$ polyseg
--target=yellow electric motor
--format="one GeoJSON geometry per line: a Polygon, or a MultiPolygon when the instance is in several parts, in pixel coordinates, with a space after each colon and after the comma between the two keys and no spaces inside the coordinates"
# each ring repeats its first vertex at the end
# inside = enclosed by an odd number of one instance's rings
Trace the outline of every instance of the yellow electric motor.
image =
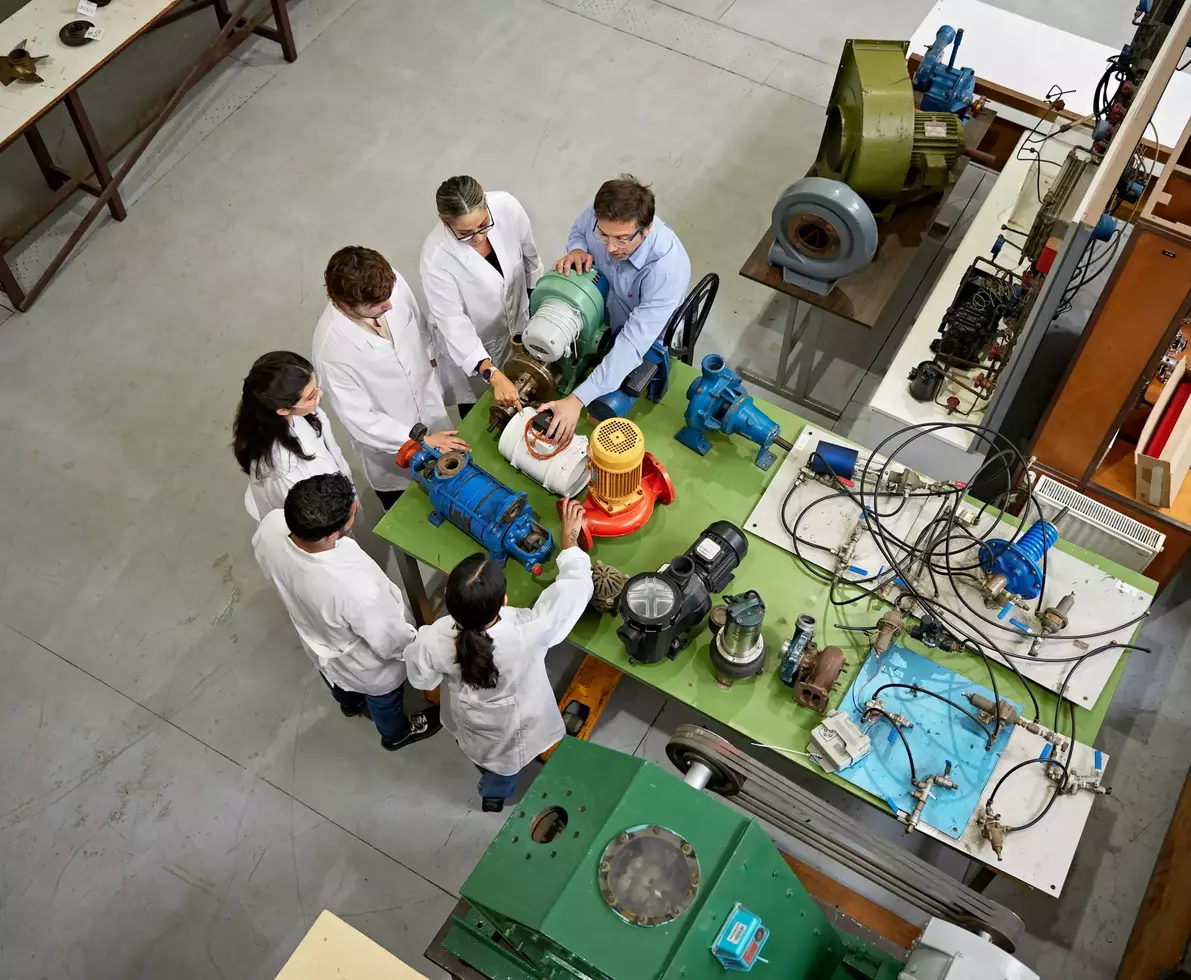
{"type": "Polygon", "coordinates": [[[599,506],[611,515],[637,502],[642,495],[642,467],[645,454],[643,433],[635,423],[624,418],[614,417],[599,423],[592,432],[589,441],[589,455],[592,473],[590,495],[599,506]]]}

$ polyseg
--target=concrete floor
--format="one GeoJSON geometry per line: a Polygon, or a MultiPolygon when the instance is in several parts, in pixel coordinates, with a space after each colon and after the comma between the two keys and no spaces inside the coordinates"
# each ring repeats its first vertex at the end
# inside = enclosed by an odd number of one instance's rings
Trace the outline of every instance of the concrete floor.
{"type": "MultiPolygon", "coordinates": [[[[839,41],[851,33],[909,35],[931,2],[867,0],[829,6],[797,0],[507,0],[393,4],[384,0],[299,0],[292,8],[302,56],[290,67],[264,42],[226,63],[195,94],[129,189],[135,205],[126,224],[104,222],[30,314],[9,317],[0,331],[0,415],[7,420],[0,494],[9,515],[0,531],[0,651],[8,667],[0,699],[0,972],[14,978],[268,980],[322,908],[329,908],[432,976],[420,953],[454,903],[458,888],[500,824],[474,809],[474,772],[445,736],[395,756],[380,751],[369,725],[340,718],[252,561],[240,477],[226,445],[240,379],[255,355],[276,347],[306,350],[322,300],[320,275],[327,254],[348,241],[376,245],[412,277],[440,178],[461,171],[516,193],[530,210],[544,253],[560,251],[571,219],[602,179],[625,168],[655,182],[661,212],[686,241],[696,273],[719,270],[723,288],[702,346],[762,359],[778,345],[776,303],[734,274],[764,225],[775,194],[813,155],[839,41]]],[[[1026,916],[1032,932],[1022,956],[1046,977],[1112,977],[1187,765],[1189,583],[1172,588],[1144,632],[1155,652],[1134,658],[1099,742],[1113,757],[1114,796],[1098,801],[1066,895],[1058,901],[998,881],[995,894],[1026,916]]],[[[656,759],[685,710],[629,680],[620,686],[597,740],[656,759]]],[[[99,117],[142,70],[165,75],[212,30],[195,18],[152,38],[95,81],[99,117]]],[[[1115,0],[1050,5],[1038,15],[1110,43],[1123,39],[1128,13],[1115,0]]],[[[34,175],[19,145],[0,157],[0,213],[34,175]]],[[[70,216],[21,253],[21,269],[34,270],[70,216]]],[[[891,833],[897,828],[857,802],[842,801],[891,833]]],[[[561,682],[575,660],[560,653],[550,666],[561,682]]],[[[366,495],[366,525],[379,516],[366,495]]]]}

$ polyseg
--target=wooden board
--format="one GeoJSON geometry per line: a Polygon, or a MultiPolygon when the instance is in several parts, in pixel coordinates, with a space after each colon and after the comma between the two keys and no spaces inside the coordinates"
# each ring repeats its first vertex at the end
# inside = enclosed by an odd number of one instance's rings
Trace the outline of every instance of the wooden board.
{"type": "Polygon", "coordinates": [[[411,968],[376,943],[353,928],[329,911],[323,910],[275,980],[408,980],[427,980],[423,974],[411,968]]]}

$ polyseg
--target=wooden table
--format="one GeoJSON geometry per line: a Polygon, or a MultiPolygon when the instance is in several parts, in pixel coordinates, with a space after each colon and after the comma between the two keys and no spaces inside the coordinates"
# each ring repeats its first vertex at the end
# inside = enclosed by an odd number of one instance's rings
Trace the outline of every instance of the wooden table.
{"type": "Polygon", "coordinates": [[[0,287],[18,311],[29,309],[105,206],[115,220],[124,220],[127,213],[118,187],[154,135],[192,86],[244,40],[254,34],[279,42],[287,61],[295,61],[297,54],[285,0],[267,0],[250,16],[258,0],[243,0],[234,15],[226,0],[118,0],[90,17],[92,24],[103,29],[103,38],[72,48],[58,37],[61,27],[81,17],[67,0],[32,0],[0,24],[0,52],[6,53],[25,40],[32,56],[49,55],[36,65],[42,82],[15,81],[0,89],[0,151],[23,135],[52,193],[18,218],[0,237],[0,287]],[[220,36],[200,58],[181,85],[123,139],[106,149],[97,138],[78,91],[88,78],[139,37],[153,29],[207,7],[213,8],[221,26],[220,36]],[[33,286],[26,289],[18,281],[5,255],[78,190],[98,198],[92,209],[33,286]],[[92,168],[87,173],[72,173],[55,163],[39,130],[38,123],[57,104],[64,103],[92,168]],[[143,131],[149,134],[114,175],[108,161],[143,131]],[[264,26],[269,15],[277,22],[275,27],[264,26]]]}
{"type": "MultiPolygon", "coordinates": [[[[665,467],[677,491],[674,503],[658,507],[645,528],[625,538],[598,538],[592,555],[628,574],[654,569],[683,552],[712,521],[724,519],[744,529],[759,498],[780,467],[762,471],[753,464],[757,446],[743,439],[714,436],[708,456],[698,456],[673,438],[684,423],[685,393],[696,372],[685,364],[674,364],[668,394],[657,405],[641,398],[631,416],[644,433],[646,446],[665,467]]],[[[796,705],[774,669],[724,690],[717,686],[709,655],[710,632],[695,632],[689,647],[674,661],[631,666],[617,633],[620,617],[584,614],[568,640],[587,653],[759,743],[803,752],[821,716],[796,705]]],[[[829,602],[829,588],[785,550],[750,534],[748,555],[736,571],[730,592],[759,591],[768,607],[762,631],[769,649],[777,652],[799,615],[807,612],[820,622],[819,644],[840,646],[849,665],[830,699],[830,707],[838,706],[869,647],[863,634],[839,627],[871,626],[888,604],[873,599],[836,607],[829,602]]],[[[480,546],[450,523],[436,528],[426,520],[432,509],[423,489],[413,485],[380,521],[375,532],[396,547],[404,585],[420,623],[433,618],[417,561],[445,572],[480,546]]],[[[460,433],[470,443],[474,462],[513,489],[525,492],[538,520],[558,538],[560,531],[554,496],[513,469],[499,454],[495,435],[486,432],[489,391],[461,424],[460,433]]],[[[531,605],[556,572],[552,561],[536,579],[511,560],[506,567],[508,601],[517,607],[531,605]]],[[[1092,744],[1129,657],[1123,654],[1095,705],[1075,708],[1081,741],[1092,744]]],[[[904,635],[898,642],[979,684],[989,679],[979,658],[928,647],[904,635]]],[[[1146,578],[1063,541],[1055,546],[1105,570],[1150,594],[1155,588],[1146,578]]],[[[799,754],[789,760],[879,808],[887,805],[837,775],[824,773],[799,754]]],[[[1000,695],[1021,704],[1030,701],[1020,678],[1008,669],[994,663],[1000,695]]],[[[757,405],[778,423],[787,439],[796,440],[806,421],[760,399],[757,405]]],[[[1037,692],[1044,720],[1055,713],[1055,694],[1043,689],[1037,692]]],[[[581,419],[579,431],[587,432],[588,422],[581,419]]]]}

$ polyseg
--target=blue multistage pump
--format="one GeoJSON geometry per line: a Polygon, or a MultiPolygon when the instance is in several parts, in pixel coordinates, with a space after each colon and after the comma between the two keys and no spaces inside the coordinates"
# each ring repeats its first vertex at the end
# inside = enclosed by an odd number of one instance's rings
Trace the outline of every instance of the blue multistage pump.
{"type": "Polygon", "coordinates": [[[397,464],[410,469],[413,479],[426,490],[434,509],[427,519],[436,527],[448,520],[483,546],[493,561],[503,565],[510,555],[534,575],[541,574],[541,563],[547,561],[553,550],[552,536],[547,529],[535,521],[526,493],[513,491],[475,464],[469,454],[459,451],[442,453],[422,442],[428,430],[424,425],[418,423],[410,433],[410,439],[397,454],[397,464]]]}
{"type": "Polygon", "coordinates": [[[920,110],[930,112],[950,112],[965,117],[973,101],[976,78],[973,68],[955,68],[955,61],[963,36],[963,29],[957,30],[946,24],[938,29],[934,41],[925,53],[921,63],[913,77],[913,87],[923,93],[920,110]],[[944,53],[949,45],[953,46],[948,64],[943,63],[944,53]]]}
{"type": "Polygon", "coordinates": [[[703,456],[710,450],[711,444],[704,433],[708,430],[718,430],[728,435],[739,434],[761,446],[754,463],[765,471],[776,459],[769,447],[775,444],[790,452],[792,445],[782,438],[779,426],[757,407],[738,376],[727,367],[721,354],[708,354],[701,360],[702,375],[693,381],[687,391],[688,405],[685,415],[685,425],[676,435],[676,440],[703,456]]]}
{"type": "Polygon", "coordinates": [[[618,390],[594,400],[588,405],[588,413],[598,422],[614,417],[626,417],[642,394],[655,403],[660,401],[668,389],[671,366],[671,359],[668,347],[662,340],[653,342],[641,364],[629,374],[618,390]]]}
{"type": "Polygon", "coordinates": [[[1038,596],[1044,584],[1041,564],[1044,554],[1059,540],[1059,533],[1054,524],[1039,519],[1016,541],[997,539],[987,541],[980,547],[980,562],[983,569],[990,574],[1002,574],[1006,580],[1005,590],[1024,599],[1032,599],[1038,596]]]}

